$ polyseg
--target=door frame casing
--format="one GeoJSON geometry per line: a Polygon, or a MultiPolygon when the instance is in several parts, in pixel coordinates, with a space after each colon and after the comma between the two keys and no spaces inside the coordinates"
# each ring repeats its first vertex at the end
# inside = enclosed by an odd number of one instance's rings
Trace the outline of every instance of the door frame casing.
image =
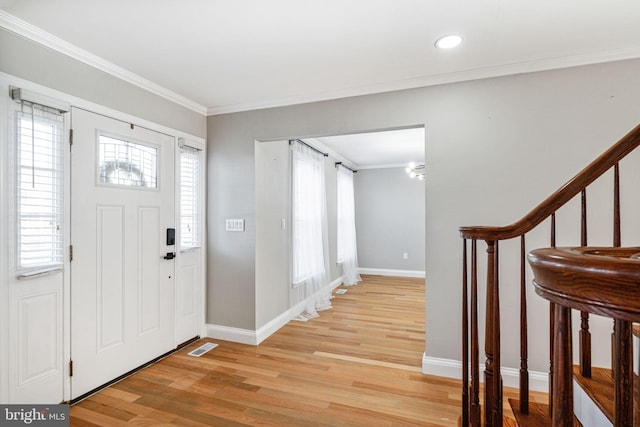
{"type": "MultiPolygon", "coordinates": [[[[73,106],[162,133],[179,138],[195,141],[203,147],[203,171],[201,182],[202,193],[206,195],[206,138],[199,137],[86,100],[0,71],[0,200],[5,200],[11,193],[8,188],[9,159],[7,155],[9,138],[8,107],[11,101],[8,95],[10,86],[20,87],[50,97],[62,100],[73,106]]],[[[63,401],[69,401],[71,396],[70,388],[71,380],[69,375],[70,347],[71,338],[70,333],[70,272],[68,256],[70,223],[70,192],[66,192],[65,197],[65,259],[63,273],[64,278],[63,291],[63,334],[62,353],[64,372],[62,388],[63,401]]],[[[199,336],[205,336],[206,332],[205,316],[206,310],[206,231],[206,203],[204,197],[201,205],[202,223],[202,238],[203,244],[200,250],[200,273],[198,289],[199,336]]],[[[9,312],[9,298],[10,292],[8,286],[0,286],[0,348],[9,348],[9,330],[11,323],[9,312]]],[[[9,362],[10,358],[8,352],[0,352],[0,404],[9,403],[12,395],[8,379],[12,368],[9,362]]],[[[5,244],[0,246],[0,280],[4,283],[8,283],[10,278],[9,257],[9,249],[5,244]]],[[[11,240],[9,224],[0,223],[0,239],[4,242],[11,240]]],[[[68,160],[65,166],[65,188],[70,189],[70,166],[68,160]]],[[[0,213],[4,219],[8,217],[10,207],[4,202],[0,207],[0,213]]],[[[178,192],[175,190],[176,222],[179,217],[178,192]]],[[[178,148],[176,142],[175,149],[177,154],[178,148]]],[[[65,137],[68,142],[68,133],[65,137]]]]}

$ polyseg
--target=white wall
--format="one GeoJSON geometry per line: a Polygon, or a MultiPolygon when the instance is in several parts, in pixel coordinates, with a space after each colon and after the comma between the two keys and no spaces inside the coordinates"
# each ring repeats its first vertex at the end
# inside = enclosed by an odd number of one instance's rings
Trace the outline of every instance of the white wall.
{"type": "MultiPolygon", "coordinates": [[[[253,328],[255,324],[255,278],[254,226],[237,241],[231,241],[218,229],[224,218],[241,213],[252,225],[255,221],[254,141],[341,134],[419,125],[425,125],[428,179],[426,183],[426,356],[460,360],[461,241],[458,230],[461,225],[503,225],[515,221],[546,197],[638,123],[640,116],[640,61],[634,60],[446,85],[286,107],[208,117],[209,215],[209,233],[208,322],[244,328],[253,328]]],[[[505,267],[501,290],[503,301],[503,364],[518,367],[517,344],[517,275],[505,267]]],[[[529,288],[530,342],[530,369],[547,370],[547,305],[529,288]]],[[[590,224],[591,230],[610,229],[610,222],[597,216],[590,224]]],[[[530,240],[531,247],[549,244],[546,236],[530,240]]],[[[567,219],[565,231],[559,232],[561,241],[574,232],[567,219]]],[[[634,191],[623,187],[623,197],[631,198],[634,191]]],[[[595,347],[596,354],[609,346],[595,347]]],[[[501,254],[506,256],[507,244],[501,254]]]]}
{"type": "Polygon", "coordinates": [[[410,178],[403,168],[385,168],[383,169],[361,169],[354,176],[355,204],[359,267],[366,268],[420,272],[425,272],[425,182],[410,178]],[[403,253],[408,253],[408,259],[403,259],[403,253]]]}

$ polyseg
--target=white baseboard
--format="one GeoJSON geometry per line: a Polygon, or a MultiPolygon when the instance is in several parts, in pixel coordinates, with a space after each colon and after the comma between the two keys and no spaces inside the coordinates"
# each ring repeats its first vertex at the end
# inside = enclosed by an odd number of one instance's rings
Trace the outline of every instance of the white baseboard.
{"type": "MultiPolygon", "coordinates": [[[[252,330],[209,324],[205,325],[206,331],[206,337],[250,345],[258,345],[294,318],[303,312],[306,306],[308,299],[297,304],[270,321],[256,330],[252,330]]],[[[339,277],[319,292],[331,292],[336,288],[342,284],[343,277],[339,277]]]]}
{"type": "Polygon", "coordinates": [[[332,293],[334,289],[338,287],[342,284],[344,278],[345,277],[341,276],[326,286],[311,297],[308,298],[303,301],[298,303],[287,311],[289,314],[289,320],[295,318],[302,313],[305,309],[309,300],[315,297],[319,294],[328,292],[332,293]]]}
{"type": "Polygon", "coordinates": [[[409,277],[421,278],[425,278],[425,271],[409,270],[380,269],[376,268],[362,268],[362,267],[358,269],[359,274],[365,274],[386,276],[409,277]]]}
{"type": "Polygon", "coordinates": [[[210,324],[206,324],[206,337],[216,339],[251,345],[256,345],[258,344],[256,331],[246,329],[210,324]]]}
{"type": "MultiPolygon", "coordinates": [[[[423,353],[422,370],[424,374],[460,379],[462,378],[462,363],[458,360],[428,357],[423,353]]],[[[537,391],[548,392],[548,374],[543,372],[535,371],[529,371],[529,384],[530,390],[537,391]]],[[[519,369],[504,367],[501,370],[503,381],[503,385],[508,387],[519,388],[519,369]]],[[[480,379],[483,383],[483,374],[480,379]]]]}

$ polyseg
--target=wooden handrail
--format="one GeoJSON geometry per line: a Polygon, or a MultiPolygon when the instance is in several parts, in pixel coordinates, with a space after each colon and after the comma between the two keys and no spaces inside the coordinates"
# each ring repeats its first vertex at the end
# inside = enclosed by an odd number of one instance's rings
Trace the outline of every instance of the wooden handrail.
{"type": "Polygon", "coordinates": [[[554,363],[557,378],[553,381],[554,407],[552,414],[553,425],[573,427],[573,397],[571,309],[597,314],[614,319],[615,323],[613,369],[615,373],[613,425],[617,427],[634,426],[634,389],[632,352],[632,322],[640,322],[640,302],[637,298],[640,288],[640,247],[627,248],[613,247],[578,247],[574,248],[545,248],[531,251],[528,258],[534,274],[534,284],[537,294],[555,304],[555,326],[553,335],[555,339],[554,363]]]}
{"type": "Polygon", "coordinates": [[[463,226],[459,228],[462,238],[485,240],[488,241],[505,240],[517,237],[527,233],[572,199],[584,189],[611,168],[634,149],[640,145],[640,125],[638,125],[558,190],[515,223],[505,226],[463,226]]]}
{"type": "Polygon", "coordinates": [[[607,317],[635,322],[640,321],[640,301],[636,298],[640,291],[640,247],[623,248],[609,247],[581,247],[577,248],[553,248],[537,249],[530,252],[528,259],[535,275],[534,284],[538,294],[555,303],[607,317]]]}
{"type": "MultiPolygon", "coordinates": [[[[462,283],[463,301],[463,350],[462,365],[470,364],[470,370],[464,370],[463,393],[463,424],[497,427],[502,425],[502,392],[500,326],[500,266],[497,258],[501,241],[520,237],[520,399],[511,403],[515,417],[522,420],[529,416],[529,396],[527,301],[525,257],[526,252],[525,235],[550,217],[550,247],[556,248],[556,212],[580,194],[581,205],[579,247],[588,246],[587,207],[587,187],[608,171],[613,169],[613,247],[619,247],[621,242],[620,161],[640,145],[640,125],[638,125],[558,190],[515,223],[505,226],[463,226],[459,228],[463,243],[463,279],[462,283]],[[485,384],[484,403],[481,408],[479,389],[480,379],[480,347],[478,313],[478,255],[477,244],[478,240],[486,242],[486,264],[484,342],[484,380],[485,384]],[[471,244],[471,257],[467,256],[467,239],[471,244]],[[484,420],[480,410],[484,409],[484,420]]],[[[548,414],[556,425],[572,425],[572,411],[568,410],[566,389],[559,390],[554,383],[571,384],[571,348],[565,346],[566,337],[570,336],[571,308],[549,297],[550,303],[550,332],[549,397],[548,414]]],[[[585,305],[580,314],[580,371],[583,378],[591,378],[591,335],[589,331],[589,313],[606,314],[606,309],[585,305]]],[[[630,328],[630,321],[623,315],[616,313],[614,320],[614,333],[612,337],[612,351],[626,351],[626,337],[630,328]]],[[[541,408],[535,403],[531,403],[535,409],[531,414],[540,414],[541,408]]],[[[612,360],[619,357],[613,352],[612,360]]],[[[613,364],[614,374],[618,364],[613,364]]]]}

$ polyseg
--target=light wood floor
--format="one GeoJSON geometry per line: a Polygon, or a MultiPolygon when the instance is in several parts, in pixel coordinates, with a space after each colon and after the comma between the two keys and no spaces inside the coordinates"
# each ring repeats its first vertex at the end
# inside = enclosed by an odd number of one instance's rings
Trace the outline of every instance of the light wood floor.
{"type": "MultiPolygon", "coordinates": [[[[364,275],[364,281],[333,299],[333,309],[322,312],[320,317],[306,322],[292,321],[257,347],[210,339],[202,340],[71,407],[71,426],[115,426],[127,424],[148,425],[227,426],[250,425],[273,426],[456,426],[460,413],[460,381],[421,374],[421,363],[424,350],[424,279],[394,278],[364,275]],[[208,341],[219,343],[218,347],[199,358],[186,355],[189,351],[208,341]]],[[[512,391],[505,390],[505,398],[514,396],[512,391]]]]}

